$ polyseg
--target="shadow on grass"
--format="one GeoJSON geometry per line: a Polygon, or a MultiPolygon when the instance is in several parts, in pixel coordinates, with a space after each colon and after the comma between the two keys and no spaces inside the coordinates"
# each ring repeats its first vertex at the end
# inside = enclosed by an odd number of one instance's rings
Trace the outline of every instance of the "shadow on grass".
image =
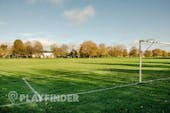
{"type": "MultiPolygon", "coordinates": [[[[115,66],[113,65],[118,66],[129,66],[138,68],[139,67],[139,63],[89,63],[81,62],[81,64],[89,64],[100,65],[104,65],[115,66]]],[[[165,62],[161,64],[159,64],[156,62],[146,62],[142,64],[142,67],[153,68],[170,68],[170,65],[163,65],[166,64],[170,64],[170,63],[165,62]],[[153,65],[153,63],[155,64],[157,65],[153,65]],[[151,64],[148,64],[149,63],[151,64]]]]}
{"type": "MultiPolygon", "coordinates": [[[[143,113],[150,112],[156,113],[163,112],[167,113],[170,111],[169,102],[170,97],[169,96],[169,91],[168,82],[164,82],[160,85],[159,83],[155,84],[139,86],[124,88],[113,90],[106,91],[101,93],[94,93],[80,96],[80,102],[76,103],[50,103],[44,102],[35,104],[31,104],[19,106],[11,107],[0,108],[0,112],[5,113],[11,112],[16,113],[23,113],[21,112],[28,113],[32,112],[41,113],[53,113],[57,111],[57,113],[78,113],[82,112],[87,113],[95,113],[99,112],[108,113],[114,112],[119,113],[134,113],[138,112],[143,113]]],[[[111,72],[111,75],[102,75],[104,74],[99,75],[95,73],[91,72],[82,72],[63,70],[40,70],[42,69],[35,70],[39,75],[34,74],[36,73],[26,73],[23,75],[29,75],[34,80],[30,83],[36,88],[39,89],[43,89],[44,93],[58,93],[65,93],[76,92],[94,89],[107,86],[106,85],[107,82],[110,86],[113,82],[117,82],[120,86],[121,83],[126,83],[132,76],[130,75],[138,73],[137,69],[132,70],[128,69],[118,69],[111,68],[107,69],[97,69],[100,71],[106,71],[111,72]],[[47,81],[43,84],[42,80],[47,81]],[[107,78],[108,76],[114,78],[107,78]],[[120,79],[124,77],[124,80],[120,79]],[[40,85],[42,82],[43,86],[40,85]]],[[[6,75],[2,75],[3,81],[1,78],[1,84],[9,85],[7,83],[8,80],[14,82],[16,85],[19,77],[7,77],[6,75]]],[[[161,76],[165,74],[170,73],[170,71],[162,73],[162,70],[155,70],[157,71],[149,70],[144,70],[144,73],[151,74],[151,76],[156,73],[161,72],[161,76]]],[[[22,85],[21,83],[17,85],[22,85]]],[[[17,87],[14,85],[13,87],[17,87]]]]}
{"type": "MultiPolygon", "coordinates": [[[[69,88],[72,88],[72,91],[83,91],[97,88],[101,88],[108,87],[112,86],[116,84],[125,84],[124,77],[122,76],[119,77],[117,76],[116,75],[114,79],[114,75],[111,74],[107,75],[99,74],[91,72],[80,72],[76,71],[60,70],[43,70],[39,69],[35,71],[43,75],[47,75],[46,76],[45,78],[37,77],[39,76],[33,77],[31,78],[35,80],[36,82],[37,80],[37,84],[48,85],[46,84],[51,84],[53,88],[54,87],[58,87],[59,88],[58,92],[61,88],[64,92],[64,90],[69,91],[69,88]],[[47,82],[40,82],[38,84],[38,81],[42,81],[40,80],[44,81],[43,80],[47,82]]],[[[127,82],[130,82],[130,79],[128,79],[127,82]]]]}

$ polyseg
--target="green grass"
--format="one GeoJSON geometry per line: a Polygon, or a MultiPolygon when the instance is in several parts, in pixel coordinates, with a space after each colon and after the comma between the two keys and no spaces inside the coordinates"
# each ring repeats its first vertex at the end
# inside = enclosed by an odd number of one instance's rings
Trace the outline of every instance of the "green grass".
{"type": "MultiPolygon", "coordinates": [[[[8,97],[8,93],[13,90],[19,93],[29,94],[31,95],[33,94],[23,81],[22,78],[24,77],[28,78],[29,83],[41,94],[66,94],[82,92],[91,90],[116,86],[126,84],[133,83],[138,81],[138,58],[98,58],[96,59],[0,59],[0,105],[10,104],[8,97]]],[[[100,92],[92,93],[84,95],[80,95],[79,102],[72,103],[66,102],[58,102],[54,103],[50,102],[33,103],[16,106],[4,107],[0,107],[0,113],[55,113],[170,113],[170,80],[164,81],[155,81],[151,83],[137,85],[124,88],[119,88],[111,90],[100,92]]],[[[143,59],[143,80],[150,80],[154,79],[170,77],[170,59],[143,59]]]]}

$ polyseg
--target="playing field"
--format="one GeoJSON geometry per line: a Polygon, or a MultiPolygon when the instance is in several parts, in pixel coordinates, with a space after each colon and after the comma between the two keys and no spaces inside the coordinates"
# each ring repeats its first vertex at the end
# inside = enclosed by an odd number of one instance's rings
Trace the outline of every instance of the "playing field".
{"type": "Polygon", "coordinates": [[[138,58],[98,58],[96,59],[0,59],[0,113],[4,113],[8,112],[15,113],[79,113],[170,113],[170,79],[168,79],[170,76],[170,59],[143,59],[143,81],[146,81],[148,83],[138,84],[132,84],[138,82],[138,58]],[[11,91],[15,91],[19,94],[26,94],[33,95],[34,93],[23,80],[24,77],[32,87],[40,94],[58,94],[56,95],[68,94],[83,93],[79,95],[79,102],[53,102],[47,101],[28,103],[17,105],[21,101],[16,100],[15,104],[11,106],[11,102],[8,98],[8,93],[11,91]],[[161,78],[167,78],[166,80],[157,80],[161,78]],[[154,81],[147,81],[152,80],[154,81]]]}

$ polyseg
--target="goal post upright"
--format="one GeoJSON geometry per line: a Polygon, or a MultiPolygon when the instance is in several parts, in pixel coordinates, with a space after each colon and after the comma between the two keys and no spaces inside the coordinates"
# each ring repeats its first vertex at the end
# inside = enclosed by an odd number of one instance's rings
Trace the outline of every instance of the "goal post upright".
{"type": "Polygon", "coordinates": [[[142,43],[145,43],[143,42],[153,44],[155,43],[158,44],[170,45],[170,43],[166,42],[162,42],[156,41],[153,39],[149,39],[147,40],[139,40],[139,83],[142,83],[142,43]]]}
{"type": "Polygon", "coordinates": [[[142,49],[141,45],[144,40],[139,40],[139,83],[143,82],[142,81],[142,49]]]}

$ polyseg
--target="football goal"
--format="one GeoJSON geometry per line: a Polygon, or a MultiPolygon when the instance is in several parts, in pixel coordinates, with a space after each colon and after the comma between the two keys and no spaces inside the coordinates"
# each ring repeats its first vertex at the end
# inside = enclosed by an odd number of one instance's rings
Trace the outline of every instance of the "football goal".
{"type": "MultiPolygon", "coordinates": [[[[170,48],[168,47],[170,47],[170,43],[166,42],[160,42],[153,39],[149,39],[147,40],[139,40],[139,83],[142,83],[142,57],[144,56],[143,51],[149,50],[150,48],[154,49],[152,48],[159,48],[159,50],[170,52],[170,48]],[[160,49],[160,48],[164,48],[165,49],[160,49]],[[156,47],[153,46],[157,45],[156,46],[156,47]],[[144,47],[146,48],[143,48],[144,47]]],[[[154,56],[153,54],[152,56],[154,56]]],[[[167,54],[168,56],[168,53],[167,54]]]]}

